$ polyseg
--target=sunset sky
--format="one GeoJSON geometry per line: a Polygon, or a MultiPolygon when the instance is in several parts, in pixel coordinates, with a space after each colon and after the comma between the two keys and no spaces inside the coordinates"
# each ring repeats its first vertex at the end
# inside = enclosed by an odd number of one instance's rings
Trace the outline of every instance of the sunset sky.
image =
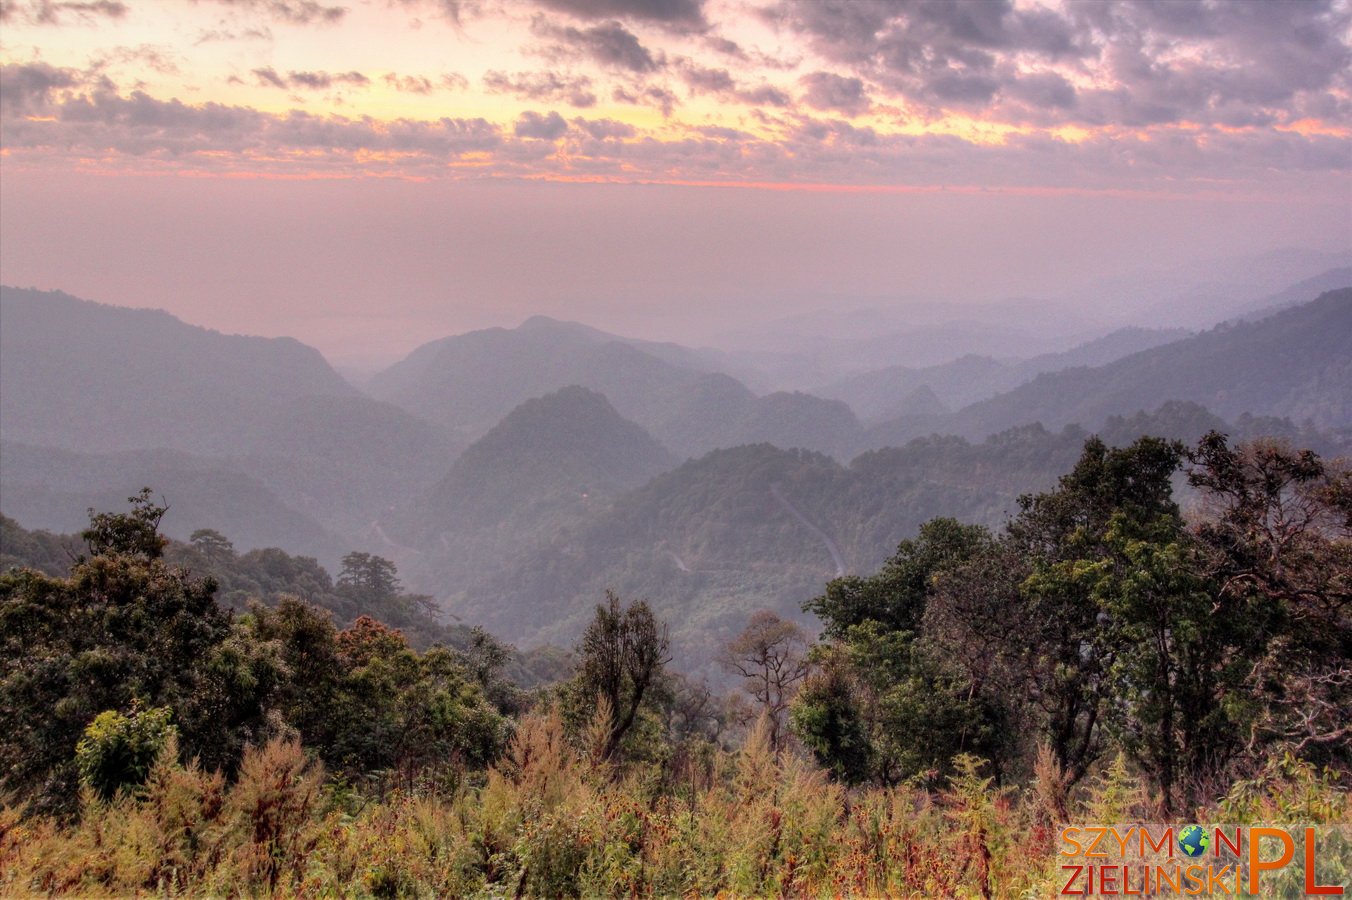
{"type": "Polygon", "coordinates": [[[59,288],[105,302],[166,308],[190,321],[226,330],[292,334],[354,363],[390,358],[433,336],[544,312],[685,340],[821,302],[883,297],[967,300],[1049,294],[1096,277],[1282,246],[1346,247],[1352,240],[1352,9],[1347,2],[1181,3],[874,2],[870,0],[182,0],[1,0],[0,262],[4,283],[59,288]]]}

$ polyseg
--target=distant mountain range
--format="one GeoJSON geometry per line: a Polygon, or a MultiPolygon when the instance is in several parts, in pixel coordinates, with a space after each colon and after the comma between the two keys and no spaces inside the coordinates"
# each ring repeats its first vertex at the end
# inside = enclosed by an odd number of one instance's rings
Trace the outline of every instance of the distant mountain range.
{"type": "MultiPolygon", "coordinates": [[[[273,524],[255,534],[292,532],[273,512],[284,507],[312,520],[289,548],[313,550],[316,530],[349,535],[408,499],[445,472],[457,450],[446,432],[394,406],[369,398],[342,379],[314,349],[293,340],[226,335],[187,324],[163,312],[104,306],[64,294],[0,287],[0,432],[7,442],[99,455],[171,450],[199,458],[165,465],[166,456],[150,456],[149,472],[169,483],[184,466],[201,471],[232,471],[262,485],[274,495],[257,514],[273,524]]],[[[122,497],[140,488],[128,455],[96,470],[123,473],[104,484],[104,493],[122,497]]],[[[25,467],[2,460],[0,474],[6,505],[25,467]]],[[[23,522],[53,528],[54,522],[23,522]]]]}
{"type": "Polygon", "coordinates": [[[816,393],[846,402],[863,419],[876,421],[917,414],[935,415],[968,405],[1019,385],[1045,372],[1054,372],[1077,366],[1099,366],[1139,351],[1187,337],[1192,333],[1181,329],[1162,330],[1139,328],[1123,328],[1065,351],[1040,355],[1026,360],[1002,361],[989,357],[969,354],[951,362],[923,368],[894,366],[846,378],[818,388],[816,393]],[[914,396],[923,388],[939,403],[930,402],[926,394],[919,395],[926,402],[918,403],[914,396]]]}
{"type": "Polygon", "coordinates": [[[418,348],[402,361],[372,377],[368,386],[372,394],[452,431],[467,442],[478,438],[521,402],[572,384],[602,393],[622,416],[640,424],[672,451],[684,456],[698,455],[715,448],[757,441],[843,454],[851,451],[862,429],[850,408],[842,403],[800,393],[775,393],[761,398],[729,375],[707,371],[700,355],[669,345],[657,345],[620,338],[580,325],[536,316],[514,329],[493,328],[438,340],[418,348]]]}
{"type": "Polygon", "coordinates": [[[1017,361],[969,355],[927,368],[892,365],[826,385],[823,396],[788,391],[758,395],[704,351],[621,338],[586,326],[544,318],[434,341],[372,379],[370,397],[342,380],[317,352],[294,341],[229,336],[185,324],[167,314],[102,306],[61,294],[3,288],[0,303],[0,507],[22,525],[64,532],[80,530],[86,507],[113,508],[149,484],[170,503],[165,529],[178,539],[206,526],[225,533],[241,550],[274,545],[333,564],[348,549],[368,550],[396,560],[409,586],[442,598],[449,612],[521,642],[571,641],[605,587],[650,598],[691,658],[707,661],[754,609],[769,606],[789,616],[838,571],[870,571],[924,520],[938,514],[996,524],[1023,493],[1046,487],[1072,464],[1089,430],[1123,444],[1146,432],[1191,440],[1213,427],[1238,436],[1281,435],[1326,454],[1346,453],[1352,429],[1352,287],[1301,298],[1301,293],[1350,275],[1336,271],[1267,299],[1268,316],[1228,322],[1201,333],[1125,328],[1064,351],[1017,361]]]}
{"type": "MultiPolygon", "coordinates": [[[[522,643],[574,641],[605,588],[648,598],[669,623],[681,657],[709,668],[718,647],[736,635],[752,611],[763,608],[801,619],[800,604],[841,571],[863,573],[875,570],[903,537],[912,536],[923,521],[941,515],[995,526],[1016,509],[1018,495],[1047,488],[1076,461],[1089,432],[1072,427],[1053,434],[1038,424],[1015,428],[976,444],[959,437],[933,437],[861,455],[846,467],[823,455],[760,444],[716,451],[659,476],[595,512],[521,544],[519,554],[502,567],[477,572],[465,589],[447,597],[448,608],[464,621],[481,623],[522,643]]],[[[1108,443],[1122,445],[1145,433],[1193,441],[1213,428],[1241,437],[1268,434],[1286,435],[1305,446],[1313,442],[1288,423],[1269,421],[1224,422],[1195,404],[1170,403],[1149,414],[1110,418],[1098,432],[1108,443]]],[[[1346,444],[1324,445],[1323,452],[1346,450],[1346,444]]]]}
{"type": "Polygon", "coordinates": [[[1052,428],[1074,422],[1093,429],[1112,414],[1146,408],[1165,400],[1185,400],[1201,404],[1228,420],[1244,414],[1280,416],[1326,429],[1352,428],[1352,288],[1343,288],[1257,321],[1224,324],[1199,335],[1136,353],[1103,366],[1076,368],[1043,374],[1013,390],[972,405],[947,418],[924,427],[975,438],[1034,420],[1052,428]]]}

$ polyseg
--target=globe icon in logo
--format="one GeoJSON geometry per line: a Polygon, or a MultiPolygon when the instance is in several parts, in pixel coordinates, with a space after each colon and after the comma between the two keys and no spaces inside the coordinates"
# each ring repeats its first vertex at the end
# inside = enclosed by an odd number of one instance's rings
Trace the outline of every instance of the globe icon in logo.
{"type": "Polygon", "coordinates": [[[1184,855],[1191,858],[1196,858],[1202,856],[1210,844],[1210,837],[1202,827],[1194,824],[1186,826],[1179,832],[1178,839],[1179,846],[1184,855]]]}

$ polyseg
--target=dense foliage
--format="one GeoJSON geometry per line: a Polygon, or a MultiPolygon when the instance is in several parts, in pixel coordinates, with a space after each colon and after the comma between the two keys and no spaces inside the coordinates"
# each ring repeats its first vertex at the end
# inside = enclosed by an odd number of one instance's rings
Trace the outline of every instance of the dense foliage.
{"type": "Polygon", "coordinates": [[[816,757],[845,781],[889,784],[950,773],[959,753],[979,754],[1002,783],[1029,777],[1041,748],[1049,753],[1063,792],[1075,787],[1104,757],[1122,751],[1146,776],[1164,814],[1185,810],[1276,753],[1288,752],[1347,773],[1352,761],[1352,541],[1351,474],[1312,453],[1267,440],[1234,448],[1213,432],[1188,451],[1182,444],[1147,437],[1119,449],[1092,438],[1074,467],[1051,492],[1022,497],[1019,512],[1000,533],[950,520],[931,520],[872,577],[835,580],[809,607],[825,624],[819,669],[797,699],[794,725],[816,757]],[[1208,515],[1187,523],[1173,498],[1173,480],[1183,471],[1208,515]]]}
{"type": "MultiPolygon", "coordinates": [[[[584,627],[571,677],[531,696],[503,681],[509,650],[481,633],[463,647],[414,649],[401,632],[364,615],[340,628],[324,610],[284,595],[234,611],[217,603],[218,584],[169,559],[175,553],[230,569],[239,559],[218,534],[201,534],[188,549],[166,543],[156,529],[163,511],[144,493],[126,514],[95,514],[67,576],[14,568],[0,578],[0,745],[0,891],[92,894],[150,892],[414,895],[762,895],[1039,896],[1055,891],[1050,823],[1071,819],[1105,821],[1345,822],[1352,757],[1352,475],[1338,465],[1272,440],[1235,446],[1214,433],[1193,446],[1151,437],[1117,448],[1092,438],[1052,490],[1023,497],[1005,529],[932,519],[872,576],[835,579],[810,605],[825,629],[810,655],[798,627],[765,610],[749,618],[720,655],[751,701],[719,700],[705,686],[667,671],[669,641],[658,610],[609,594],[584,627]],[[1197,493],[1188,516],[1173,497],[1180,477],[1197,493]]],[[[355,605],[384,602],[391,615],[418,615],[388,561],[355,552],[325,589],[355,605]]],[[[27,544],[51,556],[46,536],[27,544]]]]}

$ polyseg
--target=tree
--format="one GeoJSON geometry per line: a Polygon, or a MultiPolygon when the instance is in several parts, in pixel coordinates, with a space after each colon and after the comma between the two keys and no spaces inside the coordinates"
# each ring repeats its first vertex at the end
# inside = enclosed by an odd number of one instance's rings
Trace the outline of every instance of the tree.
{"type": "Polygon", "coordinates": [[[584,705],[601,698],[609,706],[609,722],[602,744],[602,757],[608,760],[616,760],[625,737],[634,725],[645,699],[658,680],[669,657],[669,641],[666,627],[658,623],[646,602],[641,599],[624,608],[617,594],[607,590],[605,605],[599,605],[577,648],[580,661],[575,679],[576,694],[584,705]]]}
{"type": "Polygon", "coordinates": [[[352,597],[356,602],[369,609],[375,609],[386,605],[401,592],[401,586],[394,563],[378,556],[361,552],[350,552],[343,557],[341,570],[336,583],[338,588],[352,597]]]}
{"type": "Polygon", "coordinates": [[[435,605],[431,596],[408,594],[404,593],[394,562],[375,555],[361,552],[351,552],[343,557],[341,571],[335,585],[338,593],[347,600],[353,616],[370,615],[395,626],[404,626],[429,618],[435,605]]]}
{"type": "Polygon", "coordinates": [[[1007,528],[1016,553],[1028,559],[1032,571],[1019,589],[1026,603],[1021,629],[1009,635],[1021,659],[1028,693],[1041,712],[1047,740],[1070,788],[1082,778],[1103,750],[1104,711],[1110,699],[1109,673],[1115,662],[1116,647],[1105,641],[1100,625],[1100,607],[1091,594],[1092,585],[1082,577],[1084,569],[1111,555],[1106,536],[1111,522],[1120,514],[1127,523],[1151,523],[1162,517],[1180,518],[1170,484],[1183,456],[1182,444],[1145,436],[1126,448],[1109,448],[1098,438],[1089,438],[1076,465],[1051,492],[1020,497],[1020,513],[1007,528]]]}
{"type": "Polygon", "coordinates": [[[219,653],[231,629],[230,616],[214,603],[215,583],[166,564],[160,555],[165,542],[154,529],[163,512],[144,491],[132,499],[131,513],[93,513],[85,538],[94,555],[77,563],[65,579],[20,569],[0,576],[0,719],[8,726],[0,731],[0,790],[13,792],[36,809],[70,810],[77,799],[75,748],[86,726],[103,711],[128,709],[136,700],[148,707],[170,707],[182,738],[182,749],[208,766],[230,768],[237,762],[240,729],[260,722],[267,677],[238,678],[237,656],[219,653]]]}
{"type": "Polygon", "coordinates": [[[825,593],[805,604],[804,609],[822,619],[825,637],[840,638],[853,626],[869,621],[878,622],[888,630],[917,632],[924,614],[926,601],[933,574],[950,563],[968,557],[990,534],[982,526],[964,525],[952,519],[937,518],[923,524],[916,539],[903,541],[877,574],[866,578],[851,576],[836,579],[828,584],[825,593]]]}
{"type": "Polygon", "coordinates": [[[92,508],[88,509],[90,524],[81,534],[92,556],[114,553],[142,556],[147,559],[159,559],[168,541],[159,532],[159,526],[169,506],[156,504],[152,498],[152,489],[146,486],[137,494],[127,499],[132,508],[128,513],[99,513],[92,508]]]}
{"type": "Polygon", "coordinates": [[[178,733],[171,723],[172,711],[169,707],[142,710],[134,706],[129,716],[113,710],[100,713],[86,729],[76,749],[76,763],[83,781],[104,800],[111,800],[120,790],[136,787],[144,783],[154,763],[178,733]]]}
{"type": "Polygon", "coordinates": [[[1352,765],[1352,599],[1352,471],[1278,441],[1262,440],[1230,447],[1225,436],[1212,431],[1189,453],[1189,483],[1202,491],[1210,516],[1194,529],[1206,575],[1220,582],[1216,605],[1222,616],[1251,620],[1256,640],[1249,643],[1243,655],[1248,668],[1243,695],[1252,707],[1248,751],[1255,759],[1269,752],[1288,751],[1328,764],[1352,765]]]}
{"type": "Polygon", "coordinates": [[[212,529],[203,528],[194,530],[190,536],[190,546],[199,553],[212,565],[221,565],[234,561],[236,557],[235,549],[232,543],[221,533],[212,529]]]}
{"type": "Polygon", "coordinates": [[[850,666],[843,652],[835,648],[825,648],[818,663],[792,704],[790,716],[792,728],[820,765],[826,767],[837,780],[850,784],[862,783],[874,776],[874,744],[870,737],[870,724],[860,702],[861,690],[854,682],[850,666]]]}
{"type": "Polygon", "coordinates": [[[719,661],[724,670],[743,677],[745,690],[752,695],[769,721],[771,749],[777,751],[781,745],[784,716],[797,686],[809,673],[807,635],[798,624],[781,618],[771,611],[762,610],[753,614],[746,628],[720,652],[719,661]]]}

